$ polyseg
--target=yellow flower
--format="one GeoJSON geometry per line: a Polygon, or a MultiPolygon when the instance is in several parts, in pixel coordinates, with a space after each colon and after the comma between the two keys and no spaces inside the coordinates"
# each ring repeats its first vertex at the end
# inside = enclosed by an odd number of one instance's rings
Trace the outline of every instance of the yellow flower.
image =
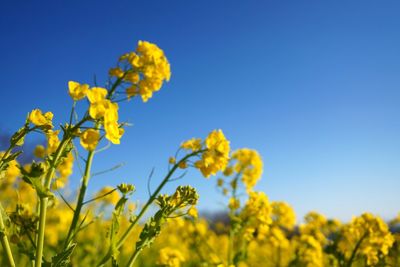
{"type": "Polygon", "coordinates": [[[83,99],[86,95],[89,89],[89,85],[87,84],[81,84],[77,82],[73,81],[69,81],[68,84],[69,89],[69,93],[72,99],[76,101],[79,100],[83,99]]]}
{"type": "MultiPolygon", "coordinates": [[[[139,94],[144,102],[146,102],[152,97],[154,92],[160,90],[164,81],[169,81],[171,74],[169,63],[162,50],[157,45],[144,41],[139,41],[136,51],[128,53],[120,57],[120,61],[123,61],[131,65],[131,69],[127,70],[123,80],[133,85],[126,89],[127,96],[131,97],[139,94]]],[[[115,72],[115,76],[121,75],[119,71],[113,70],[115,72]]]]}
{"type": "Polygon", "coordinates": [[[56,151],[60,143],[59,136],[58,138],[59,130],[55,131],[50,130],[46,133],[47,141],[47,150],[46,152],[48,155],[51,154],[56,151]]]}
{"type": "Polygon", "coordinates": [[[93,103],[98,102],[106,98],[108,92],[105,88],[97,87],[93,87],[87,92],[87,96],[89,100],[90,103],[93,103]]]}
{"type": "Polygon", "coordinates": [[[236,163],[234,165],[234,170],[238,173],[242,173],[242,182],[245,184],[247,191],[251,191],[261,176],[263,171],[263,164],[262,160],[260,156],[256,150],[245,148],[236,150],[236,151],[232,153],[232,159],[236,159],[236,163]]]}
{"type": "Polygon", "coordinates": [[[111,76],[117,77],[118,78],[122,78],[124,75],[124,73],[122,69],[118,67],[110,69],[109,74],[111,76]]]}
{"type": "Polygon", "coordinates": [[[176,158],[174,157],[170,157],[169,160],[169,164],[175,164],[176,162],[176,158]]]}
{"type": "Polygon", "coordinates": [[[91,151],[92,151],[96,148],[100,138],[100,134],[98,130],[92,129],[88,129],[82,133],[80,137],[80,143],[86,150],[91,151]]]}
{"type": "MultiPolygon", "coordinates": [[[[259,239],[265,238],[267,232],[272,222],[271,215],[272,209],[268,198],[264,192],[257,192],[253,191],[249,193],[249,198],[245,204],[244,208],[242,210],[238,216],[246,223],[246,227],[252,229],[257,229],[258,231],[259,239]]],[[[248,234],[247,237],[251,237],[248,234]]]]}
{"type": "Polygon", "coordinates": [[[137,84],[140,80],[140,76],[139,73],[135,72],[129,72],[125,75],[124,80],[133,84],[137,84]]]}
{"type": "Polygon", "coordinates": [[[225,137],[221,130],[213,130],[207,137],[205,141],[205,145],[207,149],[202,155],[201,160],[195,162],[195,167],[199,169],[205,177],[209,177],[211,175],[215,175],[219,171],[224,171],[228,163],[229,157],[230,148],[229,141],[225,137]]]}
{"type": "Polygon", "coordinates": [[[350,258],[355,246],[358,245],[356,257],[365,257],[367,260],[367,265],[376,265],[379,260],[379,255],[386,256],[388,253],[394,242],[394,238],[385,222],[380,217],[376,217],[369,213],[365,213],[358,217],[353,218],[350,224],[346,225],[342,230],[342,236],[338,244],[339,251],[343,253],[346,259],[350,258]]]}
{"type": "Polygon", "coordinates": [[[46,152],[45,148],[41,145],[37,145],[34,150],[34,153],[35,157],[42,158],[44,158],[46,156],[46,152]]]}
{"type": "Polygon", "coordinates": [[[199,138],[193,138],[191,139],[186,141],[181,144],[181,148],[186,149],[184,150],[189,150],[194,151],[192,152],[199,151],[202,147],[202,140],[199,138]]]}
{"type": "Polygon", "coordinates": [[[273,202],[271,203],[272,209],[272,217],[274,225],[288,229],[292,229],[294,226],[296,222],[296,218],[295,213],[293,209],[290,205],[285,202],[273,202]]]}
{"type": "Polygon", "coordinates": [[[188,166],[186,161],[183,161],[179,163],[178,167],[182,169],[186,169],[188,166]]]}
{"type": "MultiPolygon", "coordinates": [[[[9,183],[10,184],[14,182],[16,178],[20,175],[20,171],[18,162],[15,160],[11,160],[8,164],[7,168],[5,172],[5,179],[6,179],[5,183],[9,183]]],[[[0,154],[0,158],[2,158],[3,157],[5,152],[1,150],[0,154]]],[[[4,181],[1,182],[4,183],[4,181]]]]}
{"type": "Polygon", "coordinates": [[[199,218],[198,217],[198,211],[195,206],[193,206],[188,210],[187,214],[195,219],[199,218]]]}
{"type": "Polygon", "coordinates": [[[178,267],[182,265],[180,264],[186,260],[179,250],[173,249],[169,247],[164,247],[166,248],[161,249],[159,253],[159,257],[156,264],[161,265],[167,267],[178,267]]]}
{"type": "Polygon", "coordinates": [[[106,111],[109,107],[111,104],[110,100],[106,99],[107,94],[107,90],[103,88],[97,87],[95,87],[88,91],[87,96],[89,100],[90,104],[89,112],[90,116],[94,119],[99,119],[103,117],[106,111]]]}
{"type": "Polygon", "coordinates": [[[51,112],[47,112],[43,114],[41,110],[39,109],[33,109],[29,115],[29,121],[35,125],[45,127],[46,129],[50,129],[53,128],[52,121],[53,117],[53,113],[51,112]]]}
{"type": "Polygon", "coordinates": [[[124,133],[124,129],[119,127],[118,120],[118,104],[116,103],[110,103],[105,111],[104,116],[104,127],[106,132],[106,136],[105,137],[114,144],[120,144],[120,139],[124,133]]]}
{"type": "Polygon", "coordinates": [[[73,164],[74,158],[72,152],[70,152],[66,155],[68,156],[64,158],[63,159],[61,163],[57,168],[57,172],[58,171],[60,175],[59,179],[58,188],[61,188],[65,186],[67,178],[72,174],[73,170],[73,164]]]}
{"type": "Polygon", "coordinates": [[[113,191],[112,193],[108,194],[107,193],[111,192],[114,188],[113,188],[109,186],[105,186],[96,194],[95,198],[101,197],[101,201],[105,202],[103,203],[111,204],[115,205],[119,200],[120,198],[120,194],[119,196],[118,190],[113,191]],[[104,196],[106,194],[108,195],[104,196]],[[103,196],[105,197],[102,197],[103,196]]]}
{"type": "Polygon", "coordinates": [[[301,266],[320,267],[324,266],[323,261],[323,251],[321,245],[313,236],[305,235],[301,235],[298,246],[298,250],[297,252],[299,260],[301,264],[301,266]]]}
{"type": "Polygon", "coordinates": [[[229,208],[234,210],[239,208],[240,206],[240,200],[236,198],[231,197],[229,200],[229,205],[228,203],[229,208]]]}

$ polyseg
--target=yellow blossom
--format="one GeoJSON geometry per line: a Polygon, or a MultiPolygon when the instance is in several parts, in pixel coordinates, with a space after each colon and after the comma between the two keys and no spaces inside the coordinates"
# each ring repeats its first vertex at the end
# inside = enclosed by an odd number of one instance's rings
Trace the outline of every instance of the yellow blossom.
{"type": "Polygon", "coordinates": [[[59,130],[55,131],[50,130],[46,133],[47,141],[47,149],[46,154],[51,154],[56,151],[60,143],[59,136],[58,138],[59,130]]]}
{"type": "Polygon", "coordinates": [[[202,147],[202,140],[199,138],[193,138],[186,141],[181,144],[181,148],[186,149],[184,150],[189,150],[194,152],[200,150],[202,147]]]}
{"type": "Polygon", "coordinates": [[[199,218],[198,217],[198,211],[195,206],[193,206],[188,210],[187,214],[195,219],[199,218]]]}
{"type": "Polygon", "coordinates": [[[114,76],[118,78],[122,78],[124,75],[124,73],[122,69],[118,67],[110,69],[109,74],[110,76],[114,76]]]}
{"type": "Polygon", "coordinates": [[[188,166],[186,161],[183,161],[179,163],[178,167],[182,169],[186,169],[188,166]]]}
{"type": "Polygon", "coordinates": [[[66,157],[62,160],[61,164],[58,165],[57,170],[59,172],[60,176],[57,182],[58,182],[58,188],[61,188],[65,186],[67,179],[72,173],[73,171],[73,164],[74,158],[72,152],[69,152],[66,157]]]}
{"type": "Polygon", "coordinates": [[[105,186],[97,193],[95,197],[98,198],[102,197],[101,198],[100,201],[101,201],[108,204],[112,204],[114,205],[119,201],[120,197],[118,191],[113,188],[109,186],[105,186]],[[112,193],[109,192],[113,191],[112,192],[112,193]],[[105,195],[107,196],[104,196],[105,195]]]}
{"type": "Polygon", "coordinates": [[[348,260],[355,249],[357,245],[356,257],[365,257],[367,260],[367,265],[376,265],[379,260],[379,255],[386,256],[389,252],[389,248],[394,244],[394,236],[391,234],[387,225],[382,219],[369,213],[365,213],[360,216],[352,219],[351,223],[345,226],[342,231],[342,236],[338,244],[338,248],[348,260]]]}
{"type": "Polygon", "coordinates": [[[225,137],[221,130],[213,130],[207,137],[205,141],[205,145],[207,149],[202,155],[201,160],[195,162],[195,167],[199,169],[205,177],[209,177],[211,175],[215,175],[219,171],[223,171],[226,167],[228,163],[229,157],[230,148],[229,141],[225,137]]]}
{"type": "Polygon", "coordinates": [[[168,159],[169,163],[170,164],[175,164],[176,162],[176,158],[174,157],[169,157],[169,161],[168,159]]]}
{"type": "Polygon", "coordinates": [[[53,128],[52,121],[53,117],[53,113],[51,112],[47,112],[43,114],[41,110],[39,109],[33,109],[29,115],[29,121],[35,125],[45,127],[46,129],[50,129],[53,128]]]}
{"type": "Polygon", "coordinates": [[[230,209],[235,210],[239,208],[240,206],[240,200],[236,198],[231,197],[229,200],[229,204],[228,205],[230,209]]]}
{"type": "Polygon", "coordinates": [[[131,97],[139,94],[144,102],[146,102],[152,97],[154,92],[160,90],[164,81],[169,81],[171,74],[169,63],[162,50],[157,45],[144,41],[139,41],[136,51],[128,53],[120,57],[120,61],[126,62],[132,66],[126,73],[124,80],[132,85],[126,89],[127,96],[131,97]]]}
{"type": "Polygon", "coordinates": [[[110,103],[105,111],[104,116],[104,127],[106,132],[106,136],[105,137],[114,144],[118,144],[120,143],[120,139],[122,136],[124,132],[123,128],[120,128],[118,122],[118,104],[116,103],[110,103]]]}
{"type": "Polygon", "coordinates": [[[157,264],[162,266],[169,267],[177,267],[181,266],[181,263],[184,262],[185,258],[184,257],[179,250],[173,249],[169,247],[168,247],[161,249],[159,253],[159,257],[157,261],[157,264]]]}
{"type": "Polygon", "coordinates": [[[96,148],[99,141],[100,135],[99,131],[94,129],[87,129],[81,134],[80,139],[80,144],[87,150],[92,151],[96,148]]]}
{"type": "Polygon", "coordinates": [[[46,152],[45,148],[41,145],[37,145],[34,150],[34,153],[35,157],[42,158],[44,158],[46,154],[46,152]]]}
{"type": "Polygon", "coordinates": [[[232,153],[232,159],[236,160],[234,167],[235,171],[242,174],[242,182],[245,184],[247,191],[251,191],[261,176],[263,171],[263,164],[262,160],[260,156],[256,150],[245,148],[236,150],[236,151],[232,153]]]}
{"type": "Polygon", "coordinates": [[[72,99],[76,101],[79,100],[83,99],[86,95],[89,89],[89,85],[87,84],[81,84],[77,82],[73,81],[69,81],[68,84],[69,89],[69,93],[72,99]]]}

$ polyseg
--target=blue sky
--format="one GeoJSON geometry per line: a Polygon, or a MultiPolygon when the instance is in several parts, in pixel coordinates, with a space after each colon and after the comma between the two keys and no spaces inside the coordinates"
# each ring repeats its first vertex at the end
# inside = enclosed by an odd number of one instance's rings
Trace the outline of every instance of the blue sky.
{"type": "MultiPolygon", "coordinates": [[[[398,213],[400,178],[400,89],[400,22],[398,1],[153,1],[110,1],[28,2],[2,1],[0,10],[1,106],[1,129],[14,132],[23,122],[24,117],[33,107],[53,111],[57,122],[66,121],[72,103],[67,94],[67,81],[72,80],[91,83],[95,73],[100,84],[105,81],[108,68],[114,65],[118,56],[134,49],[138,40],[149,40],[164,49],[172,68],[172,80],[146,104],[136,100],[121,106],[121,118],[134,124],[126,133],[120,146],[114,146],[105,153],[98,154],[93,171],[101,171],[122,162],[127,165],[114,172],[93,178],[90,187],[91,193],[106,184],[115,185],[121,182],[134,182],[138,190],[136,197],[142,200],[146,198],[146,182],[149,173],[154,166],[153,189],[165,173],[167,158],[175,152],[181,141],[193,137],[204,137],[211,129],[222,128],[233,148],[248,147],[257,149],[263,156],[265,166],[263,178],[256,188],[266,192],[272,200],[285,200],[294,206],[299,218],[311,209],[346,220],[367,210],[388,218],[398,213]]],[[[221,210],[224,201],[214,188],[215,179],[205,180],[194,169],[180,182],[197,186],[201,196],[200,210],[221,210]]],[[[80,178],[76,170],[71,183],[76,186],[80,178]]],[[[170,184],[166,191],[170,191],[178,184],[170,184]]]]}

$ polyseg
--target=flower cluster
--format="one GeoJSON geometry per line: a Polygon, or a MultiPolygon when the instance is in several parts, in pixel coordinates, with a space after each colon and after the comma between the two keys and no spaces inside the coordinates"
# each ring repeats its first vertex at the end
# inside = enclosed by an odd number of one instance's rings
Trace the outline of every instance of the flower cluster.
{"type": "Polygon", "coordinates": [[[324,266],[323,261],[323,252],[321,244],[312,236],[308,235],[302,235],[298,243],[297,254],[298,256],[297,261],[299,265],[297,266],[318,267],[322,267],[324,266]]]}
{"type": "Polygon", "coordinates": [[[160,207],[163,210],[167,210],[170,212],[180,209],[181,209],[187,206],[191,206],[196,205],[199,197],[196,191],[193,187],[189,186],[178,186],[174,194],[170,196],[165,194],[161,195],[157,198],[157,203],[160,207]]]}
{"type": "Polygon", "coordinates": [[[48,112],[44,113],[39,109],[35,109],[31,111],[29,115],[29,121],[35,125],[36,126],[46,131],[53,128],[52,120],[53,118],[53,114],[52,112],[48,112]]]}
{"type": "Polygon", "coordinates": [[[255,150],[246,148],[242,148],[237,150],[233,152],[231,157],[232,165],[227,168],[224,173],[225,176],[230,176],[234,172],[237,174],[241,175],[241,179],[246,188],[248,192],[252,191],[258,180],[260,179],[263,172],[263,162],[259,153],[255,150]]]}
{"type": "Polygon", "coordinates": [[[293,209],[288,203],[280,201],[273,201],[275,202],[271,202],[272,212],[272,217],[273,223],[274,225],[288,229],[292,229],[294,226],[296,222],[296,217],[295,213],[293,209]]]}
{"type": "Polygon", "coordinates": [[[268,198],[264,192],[257,192],[253,191],[249,193],[249,197],[243,209],[240,213],[239,216],[244,223],[243,224],[246,230],[245,233],[245,239],[251,239],[256,231],[257,229],[258,238],[263,239],[267,233],[272,222],[271,215],[272,209],[268,198]]]}
{"type": "Polygon", "coordinates": [[[169,247],[166,247],[161,249],[159,253],[159,257],[157,261],[157,265],[163,266],[166,267],[180,267],[182,262],[184,262],[185,258],[184,257],[180,251],[169,247]]]}
{"type": "Polygon", "coordinates": [[[116,77],[129,85],[126,91],[127,96],[130,97],[140,95],[143,101],[146,102],[152,97],[153,93],[160,89],[164,81],[169,81],[171,74],[169,63],[163,52],[157,45],[144,41],[139,41],[136,51],[125,54],[119,58],[119,62],[121,66],[119,66],[110,70],[110,75],[116,77]]]}
{"type": "MultiPolygon", "coordinates": [[[[204,141],[199,138],[193,138],[183,142],[180,147],[185,150],[193,154],[199,154],[201,158],[194,163],[194,167],[200,170],[204,177],[208,178],[210,175],[214,175],[220,171],[224,171],[227,166],[229,159],[230,148],[230,144],[221,130],[214,130],[208,135],[204,141]]],[[[181,168],[186,168],[187,166],[186,162],[182,162],[181,168]]],[[[170,158],[169,162],[173,163],[177,160],[174,158],[170,158]]]]}
{"type": "Polygon", "coordinates": [[[386,225],[380,217],[376,217],[369,213],[365,213],[358,217],[354,217],[351,223],[343,228],[342,238],[340,240],[338,246],[339,250],[343,253],[346,259],[350,258],[354,250],[357,257],[366,257],[368,265],[374,265],[378,263],[381,256],[387,255],[390,247],[393,245],[394,239],[388,228],[387,223],[386,225]]]}

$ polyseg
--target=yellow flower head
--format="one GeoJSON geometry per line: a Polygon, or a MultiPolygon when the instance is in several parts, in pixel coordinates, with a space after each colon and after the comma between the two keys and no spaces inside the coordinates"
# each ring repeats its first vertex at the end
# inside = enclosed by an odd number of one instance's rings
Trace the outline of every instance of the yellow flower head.
{"type": "Polygon", "coordinates": [[[118,78],[122,78],[124,75],[124,73],[122,69],[118,67],[110,69],[109,74],[111,76],[117,77],[118,78]]]}
{"type": "Polygon", "coordinates": [[[107,94],[108,92],[106,89],[98,87],[94,87],[88,91],[87,96],[89,100],[90,104],[89,112],[90,116],[94,119],[99,119],[103,117],[106,111],[109,107],[111,104],[110,100],[106,99],[107,94]]]}
{"type": "Polygon", "coordinates": [[[292,229],[295,226],[296,220],[295,212],[291,206],[285,202],[281,202],[277,201],[278,202],[273,202],[271,203],[272,209],[272,217],[274,225],[288,229],[292,229]]]}
{"type": "Polygon", "coordinates": [[[83,99],[86,95],[89,89],[89,85],[87,84],[81,84],[77,82],[73,81],[69,81],[68,84],[69,89],[69,93],[72,99],[76,101],[83,99]]]}
{"type": "MultiPolygon", "coordinates": [[[[6,181],[2,181],[2,183],[12,184],[15,180],[20,174],[20,171],[18,162],[14,159],[9,162],[8,163],[7,169],[6,169],[4,177],[5,177],[6,181]]],[[[0,157],[1,159],[4,155],[4,151],[1,151],[0,153],[0,157]]]]}
{"type": "Polygon", "coordinates": [[[112,103],[110,102],[105,111],[104,116],[104,127],[106,132],[106,136],[105,137],[114,144],[118,144],[120,143],[120,139],[124,133],[124,129],[119,127],[118,120],[118,104],[116,103],[112,103]]]}
{"type": "MultiPolygon", "coordinates": [[[[128,53],[120,57],[120,61],[127,63],[130,67],[126,72],[124,78],[124,82],[131,83],[131,87],[127,88],[126,92],[128,97],[131,97],[139,94],[144,102],[146,102],[152,97],[154,92],[160,90],[164,81],[169,81],[171,74],[170,65],[162,50],[157,45],[144,41],[139,41],[136,51],[128,53]]],[[[122,72],[116,69],[112,69],[113,76],[122,77],[122,72]]]]}
{"type": "Polygon", "coordinates": [[[196,219],[198,218],[198,211],[196,207],[194,206],[193,206],[188,210],[187,214],[193,218],[196,219]]]}
{"type": "Polygon", "coordinates": [[[199,138],[193,138],[191,139],[186,141],[181,144],[181,148],[186,149],[184,150],[189,150],[194,152],[200,150],[202,147],[202,140],[199,138]]]}
{"type": "Polygon", "coordinates": [[[86,150],[91,151],[92,151],[96,148],[100,138],[100,134],[98,130],[92,129],[88,129],[82,133],[80,137],[80,143],[86,150]]]}
{"type": "Polygon", "coordinates": [[[209,177],[211,175],[215,175],[219,171],[224,171],[228,163],[229,159],[230,146],[228,141],[221,130],[213,130],[207,137],[205,141],[205,145],[207,149],[202,155],[201,160],[195,162],[195,167],[199,169],[205,177],[209,177]]]}
{"type": "Polygon", "coordinates": [[[169,163],[170,164],[175,164],[176,162],[176,158],[174,157],[169,157],[169,161],[168,159],[169,163]]]}
{"type": "Polygon", "coordinates": [[[104,203],[116,205],[120,198],[120,196],[117,189],[113,191],[111,190],[115,189],[109,186],[105,186],[96,194],[95,198],[101,197],[101,201],[105,202],[104,203]],[[112,193],[108,193],[111,192],[112,191],[112,193]],[[105,195],[107,196],[104,196],[105,195]]]}
{"type": "Polygon", "coordinates": [[[298,245],[297,252],[299,260],[302,266],[322,267],[324,266],[323,261],[323,252],[321,244],[312,236],[308,235],[301,235],[298,245]]]}
{"type": "Polygon", "coordinates": [[[107,89],[99,87],[94,87],[89,90],[88,89],[87,96],[88,98],[90,103],[93,103],[98,102],[105,99],[107,95],[108,92],[107,89]]]}
{"type": "Polygon", "coordinates": [[[53,128],[52,121],[53,117],[53,113],[51,112],[47,112],[43,114],[41,110],[39,109],[33,109],[29,115],[29,121],[35,125],[41,127],[45,127],[43,128],[49,129],[53,128]]]}
{"type": "Polygon", "coordinates": [[[394,242],[394,238],[385,222],[380,218],[369,213],[365,213],[360,216],[352,219],[351,223],[343,227],[341,239],[339,240],[338,247],[339,251],[342,252],[347,260],[350,256],[354,248],[358,243],[357,257],[365,257],[367,260],[367,265],[376,265],[379,261],[379,255],[387,255],[394,242]]]}
{"type": "Polygon", "coordinates": [[[45,148],[41,145],[37,145],[34,150],[34,153],[35,157],[42,158],[44,158],[46,156],[46,152],[45,148]]]}
{"type": "Polygon", "coordinates": [[[251,191],[261,176],[263,171],[263,163],[261,158],[259,154],[256,150],[248,149],[249,148],[245,148],[234,151],[231,158],[237,161],[234,165],[234,169],[236,173],[242,173],[242,182],[245,184],[247,191],[251,191]]]}
{"type": "Polygon", "coordinates": [[[59,188],[65,186],[67,178],[72,174],[73,170],[73,164],[74,158],[72,152],[69,152],[65,158],[64,157],[60,165],[58,165],[57,170],[58,171],[60,175],[59,179],[61,183],[57,184],[59,188]]]}
{"type": "Polygon", "coordinates": [[[162,266],[169,267],[178,267],[182,265],[180,264],[186,260],[179,250],[170,248],[171,247],[166,247],[162,249],[161,249],[159,253],[159,257],[157,261],[157,264],[162,266]]]}
{"type": "Polygon", "coordinates": [[[264,238],[269,229],[272,222],[271,216],[272,210],[270,203],[268,198],[264,192],[257,192],[253,191],[249,193],[249,198],[246,203],[244,207],[240,213],[239,216],[245,224],[249,228],[258,230],[259,238],[264,238]]]}
{"type": "Polygon", "coordinates": [[[56,151],[60,143],[59,136],[58,138],[59,130],[55,131],[49,130],[50,131],[46,132],[47,142],[47,149],[46,154],[51,154],[56,151]]]}

